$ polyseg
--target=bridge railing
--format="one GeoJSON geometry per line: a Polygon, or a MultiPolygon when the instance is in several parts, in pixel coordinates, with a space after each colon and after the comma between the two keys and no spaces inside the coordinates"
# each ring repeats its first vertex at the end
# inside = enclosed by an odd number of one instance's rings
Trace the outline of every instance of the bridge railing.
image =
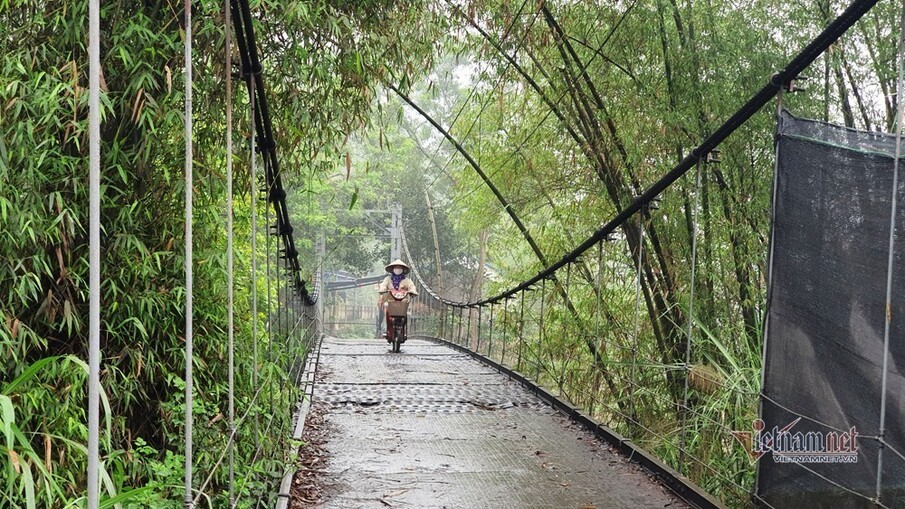
{"type": "MultiPolygon", "coordinates": [[[[316,350],[323,331],[322,318],[318,312],[322,286],[321,269],[316,270],[312,281],[313,291],[306,295],[297,291],[292,276],[278,278],[279,254],[268,248],[268,261],[273,268],[259,275],[263,279],[269,279],[265,292],[260,298],[265,307],[256,316],[263,325],[255,342],[256,351],[248,370],[254,381],[243,385],[236,393],[239,413],[230,433],[212,447],[198,451],[198,455],[208,458],[195,478],[193,505],[226,504],[224,497],[227,491],[233,495],[230,504],[244,505],[262,503],[274,505],[289,498],[289,483],[275,484],[271,472],[282,468],[291,479],[296,451],[293,432],[300,415],[299,408],[306,400],[311,380],[305,380],[306,368],[316,350]],[[234,478],[226,478],[225,471],[228,454],[234,455],[236,464],[241,466],[234,478]]],[[[287,263],[282,269],[292,270],[287,263]]]]}

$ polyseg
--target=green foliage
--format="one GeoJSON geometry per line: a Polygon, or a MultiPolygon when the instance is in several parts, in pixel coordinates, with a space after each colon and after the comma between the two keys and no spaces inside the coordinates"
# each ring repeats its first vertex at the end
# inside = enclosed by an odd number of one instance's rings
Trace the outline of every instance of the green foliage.
{"type": "MultiPolygon", "coordinates": [[[[458,11],[442,1],[255,0],[252,8],[296,239],[307,281],[316,272],[315,239],[326,234],[328,269],[370,274],[387,262],[388,213],[369,213],[401,203],[411,254],[426,279],[448,297],[473,301],[535,274],[543,265],[471,166],[430,127],[380,87],[388,82],[400,87],[450,131],[505,196],[549,262],[570,250],[705,137],[841,8],[842,0],[735,3],[657,1],[625,3],[470,0],[458,11]]],[[[744,504],[753,479],[752,467],[727,430],[748,428],[758,390],[773,149],[771,112],[761,112],[722,145],[723,163],[701,167],[701,189],[688,177],[663,194],[660,209],[646,219],[640,314],[636,315],[637,217],[597,254],[590,252],[544,289],[528,294],[521,326],[512,302],[496,309],[493,354],[547,384],[736,506],[744,504]],[[697,242],[696,277],[691,279],[692,238],[697,242]]],[[[1,505],[65,507],[84,503],[86,314],[87,308],[87,2],[0,0],[0,341],[1,505]]],[[[183,159],[183,16],[177,3],[102,1],[102,205],[103,483],[106,507],[177,507],[180,501],[184,403],[183,159]]],[[[236,357],[239,361],[235,407],[248,410],[236,456],[247,477],[238,484],[241,504],[267,499],[284,466],[296,376],[311,330],[300,331],[274,306],[282,292],[277,257],[265,274],[268,236],[249,225],[253,206],[262,225],[266,215],[242,142],[236,142],[237,196],[226,197],[223,142],[224,92],[222,3],[204,0],[194,3],[195,65],[195,367],[196,478],[213,477],[201,498],[212,506],[224,505],[225,471],[213,468],[227,442],[225,204],[232,198],[236,208],[236,357]],[[259,273],[251,276],[251,235],[258,244],[259,273]],[[258,287],[257,316],[252,316],[252,280],[258,287]]],[[[785,99],[796,112],[866,128],[892,128],[897,6],[883,2],[812,67],[811,92],[785,99]]],[[[247,99],[242,86],[233,99],[238,139],[248,138],[247,99]]],[[[479,339],[476,311],[463,317],[464,335],[474,347],[479,339]]],[[[430,316],[424,327],[458,325],[454,316],[430,316]]],[[[491,349],[486,326],[480,332],[482,349],[491,349]]]]}
{"type": "MultiPolygon", "coordinates": [[[[0,382],[6,443],[0,458],[0,505],[54,507],[83,504],[86,429],[84,360],[87,350],[87,199],[87,2],[42,2],[16,0],[0,2],[0,255],[0,382]]],[[[104,506],[173,507],[181,505],[184,402],[183,162],[183,15],[178,4],[150,0],[146,2],[102,2],[102,325],[102,385],[105,401],[102,451],[104,506]]],[[[386,77],[429,64],[431,51],[413,51],[404,43],[387,50],[388,38],[404,35],[423,41],[434,25],[420,13],[419,2],[354,2],[318,0],[307,2],[252,2],[274,124],[287,183],[300,182],[298,194],[318,192],[305,186],[333,167],[348,131],[365,123],[377,83],[386,77]]],[[[240,150],[248,136],[247,98],[241,89],[232,99],[237,126],[236,182],[236,408],[247,410],[237,451],[241,506],[269,500],[287,457],[287,437],[297,393],[293,382],[314,329],[296,329],[280,297],[284,289],[276,255],[271,257],[272,272],[265,273],[266,244],[264,204],[257,201],[259,183],[248,176],[248,155],[240,150]],[[249,218],[252,202],[259,212],[258,316],[251,316],[249,218]],[[274,322],[272,337],[266,334],[268,318],[274,322]],[[251,322],[258,322],[258,337],[252,337],[251,322]]],[[[214,468],[227,442],[225,203],[223,118],[226,102],[224,91],[222,2],[193,2],[195,143],[194,219],[195,447],[196,484],[211,474],[211,482],[199,496],[213,506],[224,505],[225,467],[214,468]]],[[[308,224],[317,225],[319,216],[297,206],[308,224]]],[[[312,256],[304,263],[308,280],[316,269],[312,256]]],[[[303,248],[315,236],[307,230],[303,248]]]]}
{"type": "MultiPolygon", "coordinates": [[[[684,157],[757,90],[847,4],[840,0],[816,0],[794,4],[763,0],[743,5],[729,2],[514,2],[506,0],[473,0],[452,13],[455,28],[444,44],[457,57],[450,73],[439,64],[424,82],[412,81],[410,96],[451,133],[497,186],[549,261],[571,250],[684,157]]],[[[560,288],[549,280],[544,297],[537,288],[529,294],[523,331],[508,326],[506,362],[527,372],[659,456],[734,507],[747,505],[755,468],[730,432],[749,429],[757,411],[773,163],[773,110],[756,115],[721,145],[722,163],[702,165],[700,190],[692,173],[662,193],[660,207],[644,220],[643,287],[635,313],[639,219],[634,218],[603,247],[600,262],[595,248],[557,275],[560,288]],[[691,280],[692,239],[696,239],[695,279],[691,280]],[[694,313],[690,312],[689,293],[695,287],[694,313]]],[[[471,291],[484,280],[482,296],[490,296],[536,274],[543,266],[491,192],[461,155],[431,146],[411,163],[424,174],[410,179],[415,196],[421,181],[432,182],[433,199],[453,236],[440,246],[446,259],[455,259],[462,275],[443,294],[451,299],[476,300],[471,291]]],[[[807,71],[806,93],[785,95],[785,105],[797,113],[868,129],[892,127],[897,6],[885,4],[874,9],[807,71]]],[[[477,346],[476,311],[447,317],[445,332],[477,346]]],[[[407,110],[394,121],[422,144],[439,136],[407,110]]],[[[414,258],[419,267],[434,268],[426,236],[414,258]]],[[[426,215],[426,208],[411,199],[406,216],[414,223],[426,215]]],[[[384,150],[399,159],[412,157],[397,141],[384,150]]],[[[423,221],[406,232],[425,236],[429,230],[423,221]]],[[[516,317],[497,308],[497,326],[516,317]]],[[[485,307],[482,349],[489,349],[485,307]]],[[[501,344],[495,344],[493,357],[502,358],[501,344]]],[[[388,100],[387,117],[399,106],[388,100]]]]}

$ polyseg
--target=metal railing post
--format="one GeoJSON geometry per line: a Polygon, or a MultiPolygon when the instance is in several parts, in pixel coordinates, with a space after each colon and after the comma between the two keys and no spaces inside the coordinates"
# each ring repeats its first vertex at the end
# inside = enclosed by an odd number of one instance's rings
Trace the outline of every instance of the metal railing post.
{"type": "Polygon", "coordinates": [[[540,383],[540,376],[542,356],[544,329],[545,298],[546,290],[546,277],[542,281],[542,287],[541,302],[539,320],[539,327],[537,348],[535,368],[535,381],[540,383]]]}
{"type": "Polygon", "coordinates": [[[477,342],[475,345],[475,352],[481,353],[481,327],[482,323],[481,316],[481,312],[484,308],[484,306],[478,306],[478,337],[477,342]]]}
{"type": "Polygon", "coordinates": [[[521,297],[519,322],[518,331],[518,349],[516,365],[516,370],[521,372],[522,366],[523,344],[524,318],[524,310],[525,292],[523,291],[519,293],[521,297]]]}
{"type": "MultiPolygon", "coordinates": [[[[595,311],[595,333],[594,337],[597,343],[597,351],[599,355],[603,350],[603,342],[600,333],[600,314],[602,302],[603,288],[602,283],[603,261],[603,241],[598,242],[598,256],[597,263],[598,267],[597,278],[597,299],[595,311]]],[[[589,404],[589,414],[593,417],[600,388],[600,366],[592,359],[594,378],[593,392],[589,404]]]]}
{"type": "Polygon", "coordinates": [[[472,329],[472,317],[473,311],[471,306],[467,306],[467,322],[465,340],[464,345],[469,348],[471,347],[472,339],[471,331],[472,329]]]}
{"type": "Polygon", "coordinates": [[[493,345],[494,321],[494,307],[495,303],[491,302],[490,307],[489,329],[488,346],[488,352],[487,357],[492,359],[493,345]]]}
{"type": "Polygon", "coordinates": [[[508,298],[505,298],[504,301],[503,322],[501,334],[502,344],[502,348],[500,360],[501,365],[505,365],[505,359],[507,344],[507,337],[508,315],[508,298]]]}
{"type": "Polygon", "coordinates": [[[637,424],[637,419],[635,413],[635,400],[636,370],[640,322],[640,304],[642,281],[642,274],[641,269],[644,244],[644,208],[639,213],[639,231],[637,251],[637,263],[635,300],[634,321],[634,334],[632,351],[631,377],[629,391],[629,418],[632,422],[630,423],[632,428],[637,424]]]}
{"type": "Polygon", "coordinates": [[[456,341],[456,344],[462,344],[462,333],[463,317],[462,319],[463,311],[463,306],[458,306],[459,311],[458,322],[456,341]]]}

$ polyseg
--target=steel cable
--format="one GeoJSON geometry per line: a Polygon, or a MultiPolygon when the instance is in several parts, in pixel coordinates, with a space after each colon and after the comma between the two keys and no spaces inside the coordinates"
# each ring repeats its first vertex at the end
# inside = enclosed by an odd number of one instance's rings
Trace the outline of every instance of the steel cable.
{"type": "Polygon", "coordinates": [[[518,285],[493,296],[473,302],[462,302],[440,297],[445,304],[456,306],[490,304],[512,295],[550,277],[565,265],[575,260],[598,242],[607,237],[691,169],[701,157],[709,153],[745,123],[775,96],[783,85],[796,77],[872,7],[878,0],[856,0],[793,58],[785,67],[772,76],[764,86],[754,94],[714,131],[669,171],[642,193],[638,197],[579,245],[543,270],[518,285]]]}
{"type": "Polygon", "coordinates": [[[99,429],[100,411],[99,407],[100,383],[100,195],[100,122],[99,85],[101,69],[100,64],[100,7],[99,0],[89,0],[89,181],[89,347],[88,414],[87,501],[88,509],[97,509],[99,504],[99,429]]]}
{"type": "MultiPolygon", "coordinates": [[[[217,460],[211,469],[208,475],[197,491],[198,492],[194,499],[194,503],[197,503],[203,495],[205,490],[212,480],[217,470],[222,463],[228,453],[234,444],[237,433],[237,428],[233,426],[228,437],[227,446],[221,450],[217,460]]],[[[260,388],[253,396],[245,411],[238,421],[237,426],[241,426],[244,422],[249,414],[255,408],[260,392],[260,388]]],[[[234,505],[235,501],[229,502],[234,505]]],[[[251,463],[254,464],[254,459],[251,463]]]]}
{"type": "Polygon", "coordinates": [[[194,505],[192,494],[193,426],[193,298],[193,269],[192,264],[193,224],[192,201],[193,186],[192,165],[193,161],[192,130],[192,26],[191,0],[184,0],[185,32],[184,57],[185,63],[185,111],[184,115],[185,129],[185,294],[185,443],[185,487],[184,502],[186,509],[192,509],[194,505]]]}
{"type": "Polygon", "coordinates": [[[901,154],[902,128],[903,120],[902,95],[905,90],[905,36],[905,1],[903,1],[901,11],[898,58],[897,99],[895,147],[895,154],[893,164],[892,194],[888,246],[888,258],[885,303],[884,338],[884,351],[882,365],[881,398],[879,432],[879,445],[877,465],[876,498],[878,504],[882,496],[882,483],[886,426],[887,393],[889,369],[890,343],[890,329],[893,316],[892,297],[895,260],[895,239],[896,221],[898,210],[898,200],[899,164],[901,154]]]}
{"type": "Polygon", "coordinates": [[[224,35],[225,57],[226,117],[226,160],[227,188],[226,192],[227,216],[227,288],[228,340],[228,414],[230,437],[228,444],[229,460],[229,468],[228,493],[230,509],[235,507],[235,447],[233,438],[236,432],[235,413],[235,359],[234,336],[234,263],[233,243],[234,239],[233,222],[234,209],[233,204],[233,167],[232,112],[231,25],[229,0],[224,0],[224,35]]]}
{"type": "Polygon", "coordinates": [[[638,215],[639,221],[639,229],[638,244],[636,281],[634,303],[634,324],[633,333],[632,360],[630,398],[630,413],[634,418],[634,389],[636,362],[637,355],[640,323],[640,297],[643,284],[642,275],[642,260],[644,249],[644,235],[645,231],[644,218],[643,212],[638,215]]]}
{"type": "Polygon", "coordinates": [[[250,96],[255,94],[253,113],[253,136],[257,136],[258,140],[257,146],[261,152],[264,163],[266,201],[274,210],[276,221],[274,234],[280,237],[283,245],[282,251],[291,274],[293,291],[298,292],[308,305],[314,305],[317,293],[309,294],[306,287],[306,283],[301,277],[300,267],[286,200],[286,192],[283,186],[272,123],[262,74],[263,68],[259,57],[251,13],[248,0],[230,0],[233,15],[232,20],[238,37],[236,41],[240,56],[242,71],[242,75],[246,78],[250,96]]]}
{"type": "MultiPolygon", "coordinates": [[[[685,370],[683,394],[683,407],[688,408],[689,392],[689,384],[690,372],[689,368],[691,356],[692,338],[694,327],[694,306],[697,248],[698,211],[701,189],[701,164],[699,160],[696,169],[694,199],[692,207],[693,215],[691,237],[691,271],[689,289],[689,298],[685,352],[685,370]]],[[[685,416],[683,412],[680,439],[683,446],[685,445],[685,416]]],[[[680,454],[679,461],[680,473],[684,473],[682,458],[680,454]]]]}
{"type": "MultiPolygon", "coordinates": [[[[259,340],[258,331],[258,297],[257,293],[258,261],[257,234],[258,230],[257,219],[257,201],[256,194],[257,178],[256,157],[255,113],[254,94],[252,90],[251,76],[247,78],[249,109],[249,139],[250,143],[249,158],[249,184],[250,234],[251,301],[252,355],[253,356],[251,374],[253,391],[258,392],[258,344],[259,340]]],[[[255,437],[258,442],[259,433],[258,416],[255,415],[255,437]]]]}

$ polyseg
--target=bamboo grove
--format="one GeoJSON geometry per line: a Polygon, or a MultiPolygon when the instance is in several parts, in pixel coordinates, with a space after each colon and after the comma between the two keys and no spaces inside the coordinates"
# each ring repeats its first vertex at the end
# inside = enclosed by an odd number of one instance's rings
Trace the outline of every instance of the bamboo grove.
{"type": "MultiPolygon", "coordinates": [[[[87,2],[11,2],[0,3],[0,44],[3,48],[0,129],[0,216],[2,225],[0,402],[5,440],[0,506],[61,507],[84,502],[86,423],[87,249],[87,2]]],[[[104,395],[103,488],[111,501],[143,507],[181,507],[183,388],[182,316],[184,312],[182,185],[182,11],[172,2],[102,2],[103,202],[102,384],[104,395]]],[[[278,3],[256,3],[265,72],[273,83],[274,119],[287,166],[294,174],[321,173],[347,132],[366,123],[375,86],[383,74],[422,53],[387,47],[388,34],[421,32],[405,6],[387,2],[349,4],[322,2],[289,6],[278,3]]],[[[224,472],[213,468],[228,435],[225,420],[226,348],[224,127],[225,109],[222,3],[216,2],[194,3],[196,180],[195,203],[196,431],[198,477],[215,476],[207,495],[211,505],[222,505],[224,472]]],[[[246,142],[236,144],[237,174],[243,175],[236,184],[237,246],[237,352],[240,409],[253,400],[252,373],[257,372],[263,390],[249,419],[259,422],[260,437],[243,441],[239,473],[246,506],[271,497],[286,464],[287,436],[296,394],[288,384],[286,338],[251,337],[249,211],[255,205],[263,225],[264,204],[258,200],[261,182],[248,180],[248,98],[236,94],[233,115],[246,142]],[[260,366],[250,364],[254,340],[262,353],[260,366]]],[[[258,272],[260,322],[278,294],[275,278],[269,302],[264,293],[269,274],[258,272]]],[[[263,262],[267,243],[263,226],[257,244],[263,262]]],[[[308,277],[316,270],[309,258],[308,277]]]]}

